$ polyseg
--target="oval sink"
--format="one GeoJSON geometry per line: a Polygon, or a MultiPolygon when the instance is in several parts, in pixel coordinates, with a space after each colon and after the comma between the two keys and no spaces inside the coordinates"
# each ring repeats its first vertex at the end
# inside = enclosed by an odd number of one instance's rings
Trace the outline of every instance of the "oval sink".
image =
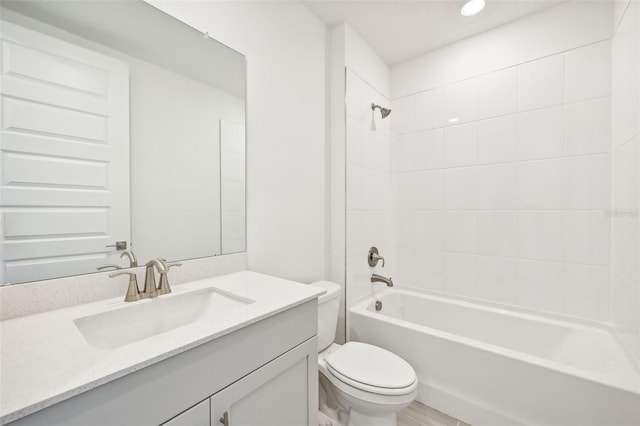
{"type": "Polygon", "coordinates": [[[125,307],[74,319],[74,323],[88,343],[95,347],[103,349],[113,349],[161,334],[200,321],[215,322],[237,309],[255,302],[252,300],[224,292],[214,288],[209,288],[181,294],[173,294],[143,301],[130,303],[125,307]]]}

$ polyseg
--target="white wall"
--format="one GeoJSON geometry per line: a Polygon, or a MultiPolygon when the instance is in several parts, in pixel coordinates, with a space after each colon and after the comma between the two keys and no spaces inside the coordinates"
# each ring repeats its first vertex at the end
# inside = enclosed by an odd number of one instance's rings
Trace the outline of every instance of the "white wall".
{"type": "Polygon", "coordinates": [[[327,28],[302,5],[294,2],[222,2],[152,1],[156,6],[246,55],[248,70],[247,119],[247,216],[247,244],[250,270],[306,282],[324,278],[326,255],[325,137],[326,42],[327,28]]]}
{"type": "Polygon", "coordinates": [[[640,3],[636,1],[616,1],[615,19],[614,23],[616,30],[612,43],[613,52],[612,65],[612,108],[613,191],[611,215],[613,236],[612,241],[612,300],[611,307],[613,323],[624,342],[640,363],[640,93],[640,3]]]}
{"type": "Polygon", "coordinates": [[[590,2],[570,2],[462,41],[394,67],[391,72],[392,101],[391,183],[394,245],[393,272],[399,284],[598,320],[610,320],[610,218],[605,212],[610,208],[611,134],[611,4],[590,2]]]}

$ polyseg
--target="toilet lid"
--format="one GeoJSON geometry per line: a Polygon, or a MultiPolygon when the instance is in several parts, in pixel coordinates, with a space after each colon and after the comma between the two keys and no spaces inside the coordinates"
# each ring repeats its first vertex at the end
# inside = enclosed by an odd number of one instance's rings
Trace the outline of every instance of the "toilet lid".
{"type": "Polygon", "coordinates": [[[328,367],[334,372],[354,382],[377,388],[398,389],[410,387],[416,380],[416,374],[412,367],[404,360],[395,354],[379,347],[360,342],[348,342],[328,356],[326,360],[328,367]]]}

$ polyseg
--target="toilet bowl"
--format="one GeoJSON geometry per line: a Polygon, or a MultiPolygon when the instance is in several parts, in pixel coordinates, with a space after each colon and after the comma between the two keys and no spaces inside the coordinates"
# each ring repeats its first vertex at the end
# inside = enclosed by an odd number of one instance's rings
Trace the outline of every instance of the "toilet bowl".
{"type": "Polygon", "coordinates": [[[311,284],[326,289],[327,293],[319,298],[318,337],[318,362],[321,390],[320,411],[326,416],[336,421],[335,426],[396,426],[396,411],[409,405],[416,397],[418,384],[415,372],[407,362],[391,352],[376,346],[360,342],[348,342],[343,345],[333,343],[338,313],[340,287],[334,283],[322,281],[311,284]]]}

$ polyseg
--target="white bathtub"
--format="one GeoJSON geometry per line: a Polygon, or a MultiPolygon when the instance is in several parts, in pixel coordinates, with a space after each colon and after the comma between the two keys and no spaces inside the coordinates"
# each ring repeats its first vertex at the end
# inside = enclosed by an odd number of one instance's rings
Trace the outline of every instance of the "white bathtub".
{"type": "Polygon", "coordinates": [[[489,425],[640,425],[640,374],[609,328],[587,322],[569,321],[559,316],[537,316],[522,310],[506,310],[496,305],[490,306],[396,287],[379,293],[376,298],[363,301],[350,310],[349,326],[352,340],[367,342],[393,351],[408,361],[416,370],[419,380],[419,401],[476,426],[489,425]],[[382,310],[378,313],[374,307],[375,299],[383,302],[382,310]]]}

